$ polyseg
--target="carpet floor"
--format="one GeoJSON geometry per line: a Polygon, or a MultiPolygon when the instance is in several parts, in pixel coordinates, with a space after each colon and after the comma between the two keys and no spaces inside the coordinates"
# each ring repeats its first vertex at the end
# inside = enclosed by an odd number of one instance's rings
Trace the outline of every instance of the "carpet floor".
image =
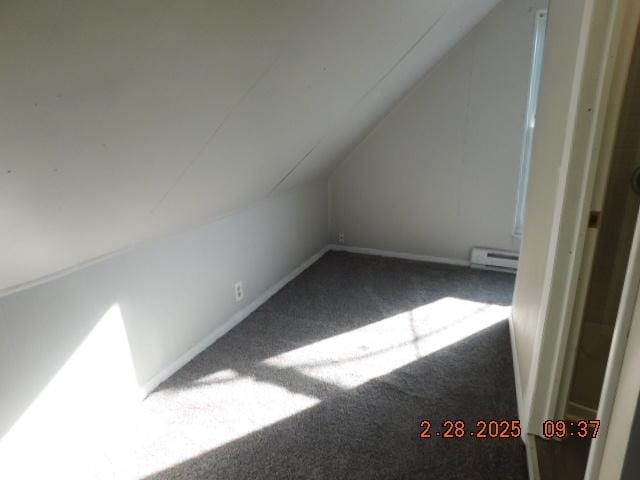
{"type": "Polygon", "coordinates": [[[101,474],[118,478],[187,479],[526,479],[526,457],[520,438],[475,438],[477,420],[516,420],[517,414],[508,324],[514,276],[507,274],[330,251],[241,323],[158,388],[141,405],[129,424],[129,431],[108,454],[109,471],[101,474]],[[463,438],[443,439],[446,419],[466,422],[463,438]],[[422,420],[429,420],[431,438],[420,438],[422,420]]]}

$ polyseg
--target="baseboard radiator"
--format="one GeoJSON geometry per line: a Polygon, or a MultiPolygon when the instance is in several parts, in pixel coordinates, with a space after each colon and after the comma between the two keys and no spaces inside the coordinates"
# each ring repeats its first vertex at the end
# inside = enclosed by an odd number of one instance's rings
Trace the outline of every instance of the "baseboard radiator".
{"type": "Polygon", "coordinates": [[[512,273],[516,273],[519,259],[519,253],[517,252],[480,247],[474,247],[471,252],[471,256],[470,260],[472,268],[478,268],[502,271],[512,273]]]}

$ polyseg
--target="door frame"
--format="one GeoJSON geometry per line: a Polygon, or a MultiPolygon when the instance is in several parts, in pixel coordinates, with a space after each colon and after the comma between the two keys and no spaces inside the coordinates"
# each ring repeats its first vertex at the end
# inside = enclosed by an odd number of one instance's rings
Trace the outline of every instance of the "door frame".
{"type": "MultiPolygon", "coordinates": [[[[594,186],[590,206],[590,212],[603,212],[613,154],[619,126],[620,116],[626,90],[631,59],[636,47],[640,9],[637,4],[621,8],[620,36],[616,48],[616,57],[613,66],[613,74],[608,96],[608,104],[605,116],[599,152],[597,156],[594,186]]],[[[568,338],[566,347],[565,360],[563,364],[556,409],[558,417],[566,417],[566,409],[569,399],[584,313],[591,277],[592,267],[595,255],[599,230],[598,228],[586,228],[582,257],[580,264],[573,310],[571,314],[568,338]]]]}
{"type": "Polygon", "coordinates": [[[525,423],[529,432],[540,436],[543,420],[563,418],[568,389],[567,374],[572,372],[577,331],[574,312],[583,300],[577,294],[583,290],[586,279],[581,274],[586,261],[588,267],[594,248],[594,233],[588,229],[589,214],[608,167],[602,163],[603,153],[612,143],[607,113],[619,106],[621,100],[616,100],[620,64],[628,66],[631,49],[623,47],[627,41],[624,36],[629,21],[638,18],[637,0],[585,0],[574,76],[562,157],[558,174],[544,287],[530,373],[531,387],[527,389],[525,401],[525,423]]]}
{"type": "Polygon", "coordinates": [[[604,380],[597,417],[600,421],[600,429],[598,435],[591,443],[588,462],[585,476],[585,480],[620,478],[625,458],[640,388],[640,376],[637,371],[640,364],[640,210],[636,220],[632,246],[622,294],[604,380]]]}

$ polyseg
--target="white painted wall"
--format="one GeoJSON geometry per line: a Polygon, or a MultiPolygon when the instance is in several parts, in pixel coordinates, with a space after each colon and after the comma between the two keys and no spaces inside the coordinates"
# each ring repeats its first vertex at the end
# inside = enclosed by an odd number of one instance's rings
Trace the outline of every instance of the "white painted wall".
{"type": "Polygon", "coordinates": [[[332,240],[336,242],[338,231],[344,232],[347,245],[467,260],[472,246],[487,246],[513,250],[519,248],[519,240],[512,235],[531,57],[536,9],[545,8],[546,0],[504,0],[451,51],[445,56],[340,165],[330,177],[330,223],[332,240]]]}
{"type": "Polygon", "coordinates": [[[154,238],[184,230],[267,197],[274,190],[282,191],[327,175],[353,144],[452,46],[496,4],[497,0],[190,0],[113,0],[107,1],[9,0],[0,2],[0,219],[0,289],[10,288],[154,238]]]}
{"type": "MultiPolygon", "coordinates": [[[[138,386],[144,385],[160,372],[307,259],[327,244],[327,182],[316,182],[273,197],[246,210],[235,213],[188,232],[147,243],[137,248],[44,284],[0,298],[0,438],[24,412],[88,336],[107,312],[119,307],[138,386]],[[235,302],[233,285],[238,279],[244,282],[245,298],[240,304],[235,302]]],[[[91,365],[85,373],[74,379],[67,400],[92,384],[91,380],[101,366],[91,365]]],[[[116,365],[121,359],[104,358],[100,362],[116,365]]],[[[96,391],[92,401],[108,392],[96,391]]],[[[97,341],[96,345],[105,345],[105,341],[97,341]]]]}

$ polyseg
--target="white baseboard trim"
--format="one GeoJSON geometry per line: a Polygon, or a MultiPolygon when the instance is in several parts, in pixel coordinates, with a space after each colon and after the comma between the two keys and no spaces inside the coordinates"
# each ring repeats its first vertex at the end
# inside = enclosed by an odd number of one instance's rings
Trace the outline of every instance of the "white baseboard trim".
{"type": "Polygon", "coordinates": [[[259,307],[288,283],[314,263],[331,248],[327,245],[265,291],[249,304],[238,311],[221,325],[217,327],[199,342],[154,376],[140,387],[139,393],[141,398],[145,398],[163,382],[179,370],[199,354],[209,347],[217,340],[246,318],[259,307]]]}
{"type": "Polygon", "coordinates": [[[336,251],[340,251],[379,256],[395,258],[418,261],[463,266],[470,266],[470,262],[465,260],[456,259],[409,253],[389,251],[377,249],[353,246],[348,246],[336,244],[329,245],[330,250],[336,251]]]}
{"type": "Polygon", "coordinates": [[[540,480],[540,476],[537,449],[535,436],[527,433],[527,427],[522,421],[525,412],[524,410],[522,386],[519,363],[515,338],[512,314],[508,319],[512,356],[515,384],[517,407],[518,416],[522,428],[521,439],[525,446],[527,465],[529,480],[540,480]]]}
{"type": "Polygon", "coordinates": [[[517,348],[515,339],[515,335],[512,315],[510,315],[508,320],[509,328],[511,349],[515,383],[518,417],[522,420],[524,413],[522,383],[520,371],[517,348]]]}
{"type": "Polygon", "coordinates": [[[529,476],[529,480],[541,480],[541,478],[538,460],[537,448],[535,436],[531,435],[526,435],[524,433],[522,437],[525,443],[527,463],[527,467],[529,476]]]}

